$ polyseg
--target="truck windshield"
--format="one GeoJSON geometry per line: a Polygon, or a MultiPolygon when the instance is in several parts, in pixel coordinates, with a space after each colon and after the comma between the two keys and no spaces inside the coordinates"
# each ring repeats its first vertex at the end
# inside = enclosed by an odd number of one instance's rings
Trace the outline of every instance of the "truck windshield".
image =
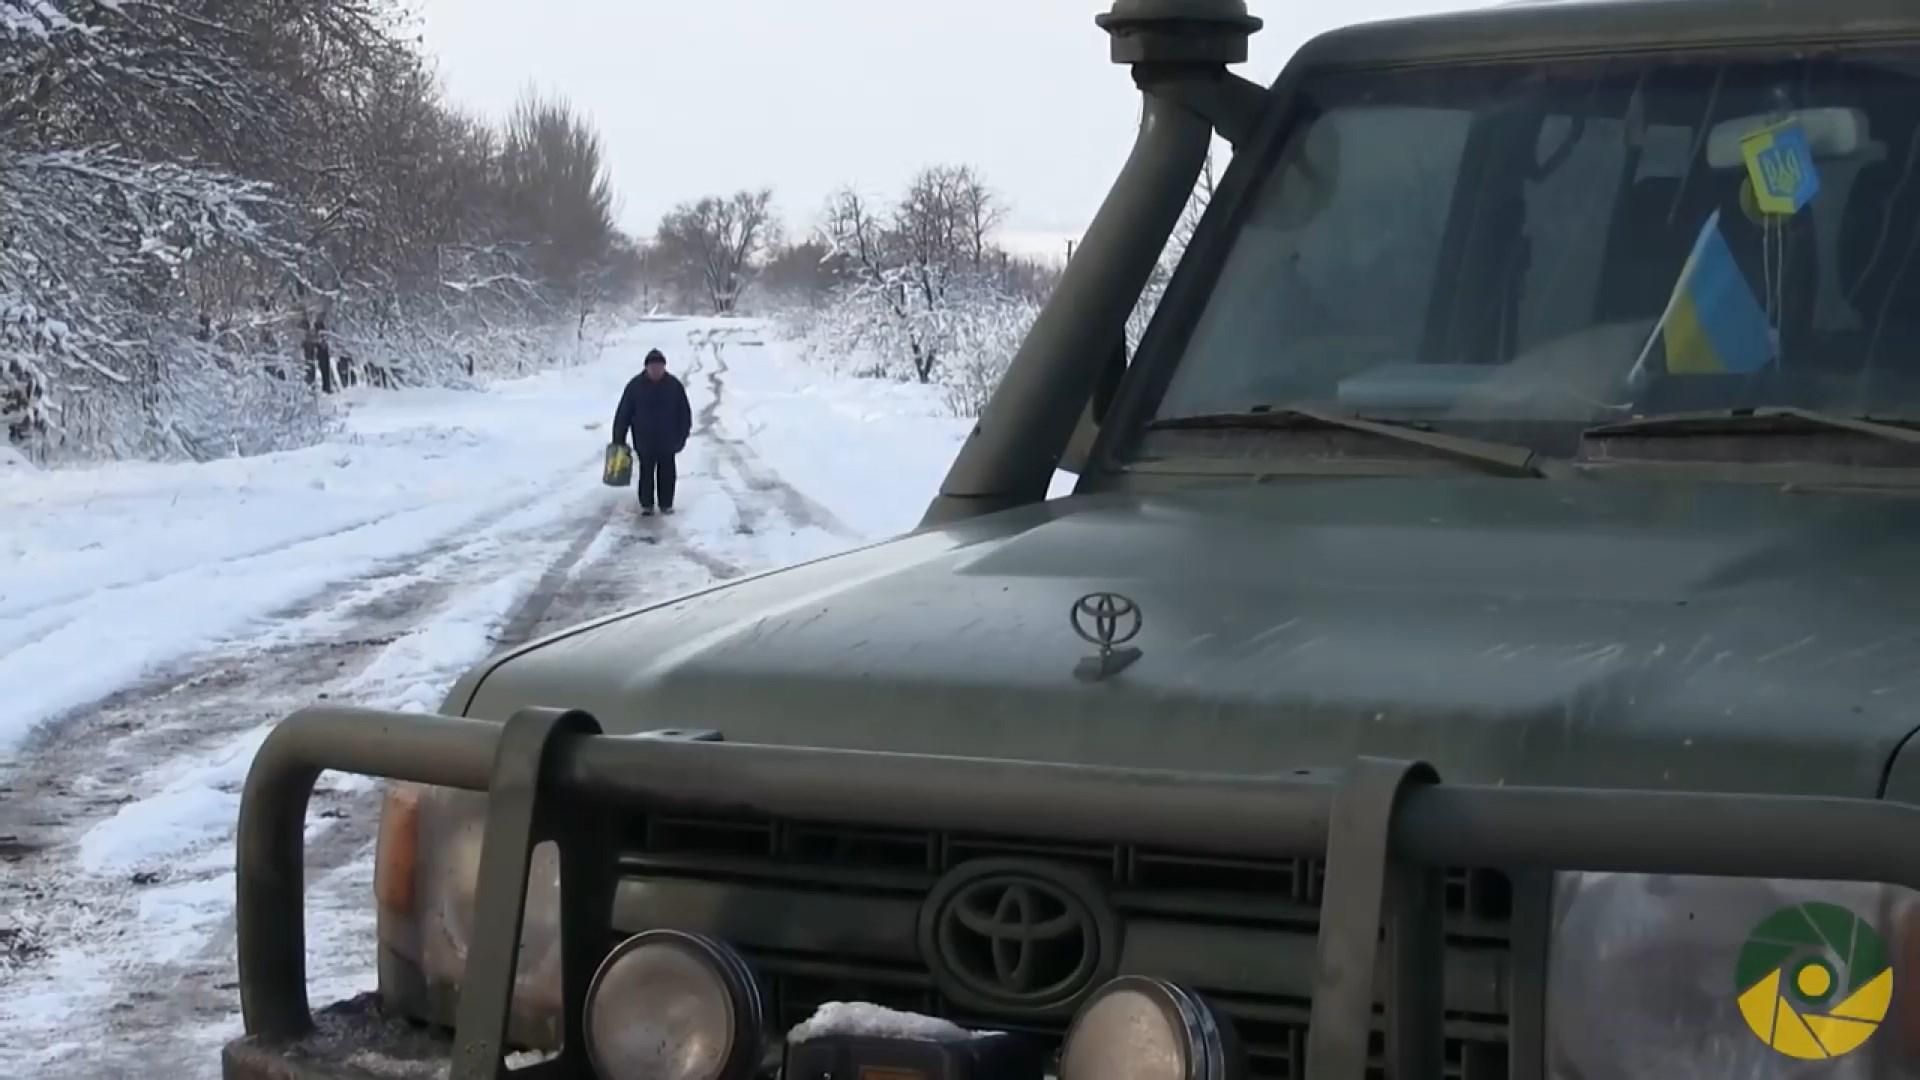
{"type": "Polygon", "coordinates": [[[1299,409],[1469,433],[1549,454],[1572,454],[1588,430],[1641,415],[1775,407],[1898,421],[1920,416],[1920,48],[1785,55],[1778,52],[1347,72],[1309,80],[1295,99],[1296,122],[1237,212],[1233,238],[1177,366],[1164,376],[1143,439],[1172,438],[1180,419],[1299,409]]]}

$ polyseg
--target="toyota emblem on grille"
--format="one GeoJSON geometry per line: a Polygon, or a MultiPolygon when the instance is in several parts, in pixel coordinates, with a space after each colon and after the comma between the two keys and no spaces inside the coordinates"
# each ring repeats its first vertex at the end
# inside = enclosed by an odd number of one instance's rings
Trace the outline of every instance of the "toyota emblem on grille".
{"type": "Polygon", "coordinates": [[[1027,860],[987,860],[963,864],[947,875],[930,894],[922,916],[921,937],[926,960],[938,984],[950,996],[972,1007],[1004,1012],[1045,1013],[1068,1008],[1107,971],[1118,954],[1114,920],[1097,883],[1070,868],[1027,860]]]}

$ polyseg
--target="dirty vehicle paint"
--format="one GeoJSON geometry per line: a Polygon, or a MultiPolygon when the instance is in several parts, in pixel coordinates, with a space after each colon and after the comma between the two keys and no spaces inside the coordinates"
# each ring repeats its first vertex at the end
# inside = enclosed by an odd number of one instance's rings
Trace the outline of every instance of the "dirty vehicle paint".
{"type": "Polygon", "coordinates": [[[1271,1078],[1797,1076],[1811,1057],[1835,1078],[1920,1076],[1920,1049],[1897,1019],[1920,929],[1920,768],[1912,748],[1920,599],[1910,553],[1920,537],[1920,236],[1920,11],[1895,0],[1795,6],[1704,0],[1527,3],[1339,31],[1314,40],[1267,89],[1226,74],[1257,27],[1239,0],[1120,0],[1102,21],[1146,104],[1134,155],[914,534],[566,631],[469,672],[433,719],[319,709],[282,724],[255,761],[240,824],[240,977],[249,1035],[227,1048],[228,1075],[496,1074],[503,1053],[559,1049],[551,1075],[608,1076],[674,1038],[661,1011],[620,988],[635,979],[730,997],[694,1043],[733,1046],[740,1076],[789,1060],[1020,1078],[1039,1068],[981,1030],[1026,1039],[1069,1080],[1109,1070],[1142,1015],[1188,1047],[1170,1075],[1271,1078]],[[302,974],[300,816],[318,768],[392,776],[380,853],[380,994],[309,1015],[302,974]],[[1236,156],[1136,355],[1125,356],[1123,327],[1217,133],[1236,156]],[[782,1038],[834,1002],[855,1026],[791,1048],[782,1038]],[[1080,474],[1072,498],[1042,501],[1057,464],[1080,474]]]}

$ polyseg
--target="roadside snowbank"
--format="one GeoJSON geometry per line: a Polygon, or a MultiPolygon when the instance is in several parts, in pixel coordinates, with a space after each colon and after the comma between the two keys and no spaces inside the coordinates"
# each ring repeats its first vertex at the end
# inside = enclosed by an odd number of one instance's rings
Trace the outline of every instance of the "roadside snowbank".
{"type": "Polygon", "coordinates": [[[0,767],[37,725],[140,679],[178,657],[261,628],[261,622],[343,580],[368,573],[387,560],[431,547],[571,482],[592,491],[614,399],[634,368],[633,350],[682,344],[685,326],[662,322],[639,327],[614,340],[599,361],[471,391],[427,390],[347,394],[345,431],[329,443],[296,451],[196,464],[127,463],[74,469],[8,469],[0,473],[0,684],[11,705],[0,721],[0,767]]]}
{"type": "Polygon", "coordinates": [[[972,422],[952,417],[942,405],[939,387],[877,379],[835,376],[805,362],[775,337],[762,347],[731,345],[726,349],[728,398],[722,418],[732,435],[745,441],[790,484],[829,509],[856,532],[875,537],[904,533],[917,525],[972,422]]]}
{"type": "MultiPolygon", "coordinates": [[[[804,348],[779,338],[769,326],[764,347],[729,345],[727,351],[730,395],[723,419],[790,483],[830,509],[856,531],[878,538],[915,529],[975,421],[952,416],[941,386],[838,374],[802,359],[804,348]]],[[[1057,471],[1048,497],[1069,495],[1075,477],[1057,471]]]]}

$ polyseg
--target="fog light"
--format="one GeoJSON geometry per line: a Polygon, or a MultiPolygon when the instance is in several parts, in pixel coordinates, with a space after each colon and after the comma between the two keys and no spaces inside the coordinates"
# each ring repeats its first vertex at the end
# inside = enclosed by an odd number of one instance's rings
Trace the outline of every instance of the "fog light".
{"type": "Polygon", "coordinates": [[[615,947],[599,967],[590,985],[584,1022],[588,1054],[596,1075],[604,1080],[746,1080],[758,1070],[766,1045],[765,998],[751,969],[730,947],[712,939],[676,931],[656,930],[635,935],[615,947]]]}
{"type": "Polygon", "coordinates": [[[1245,1075],[1244,1060],[1230,1020],[1217,1014],[1201,997],[1167,981],[1138,976],[1125,976],[1109,981],[1092,994],[1076,1015],[1063,1042],[1059,1080],[1236,1080],[1245,1075]]]}

